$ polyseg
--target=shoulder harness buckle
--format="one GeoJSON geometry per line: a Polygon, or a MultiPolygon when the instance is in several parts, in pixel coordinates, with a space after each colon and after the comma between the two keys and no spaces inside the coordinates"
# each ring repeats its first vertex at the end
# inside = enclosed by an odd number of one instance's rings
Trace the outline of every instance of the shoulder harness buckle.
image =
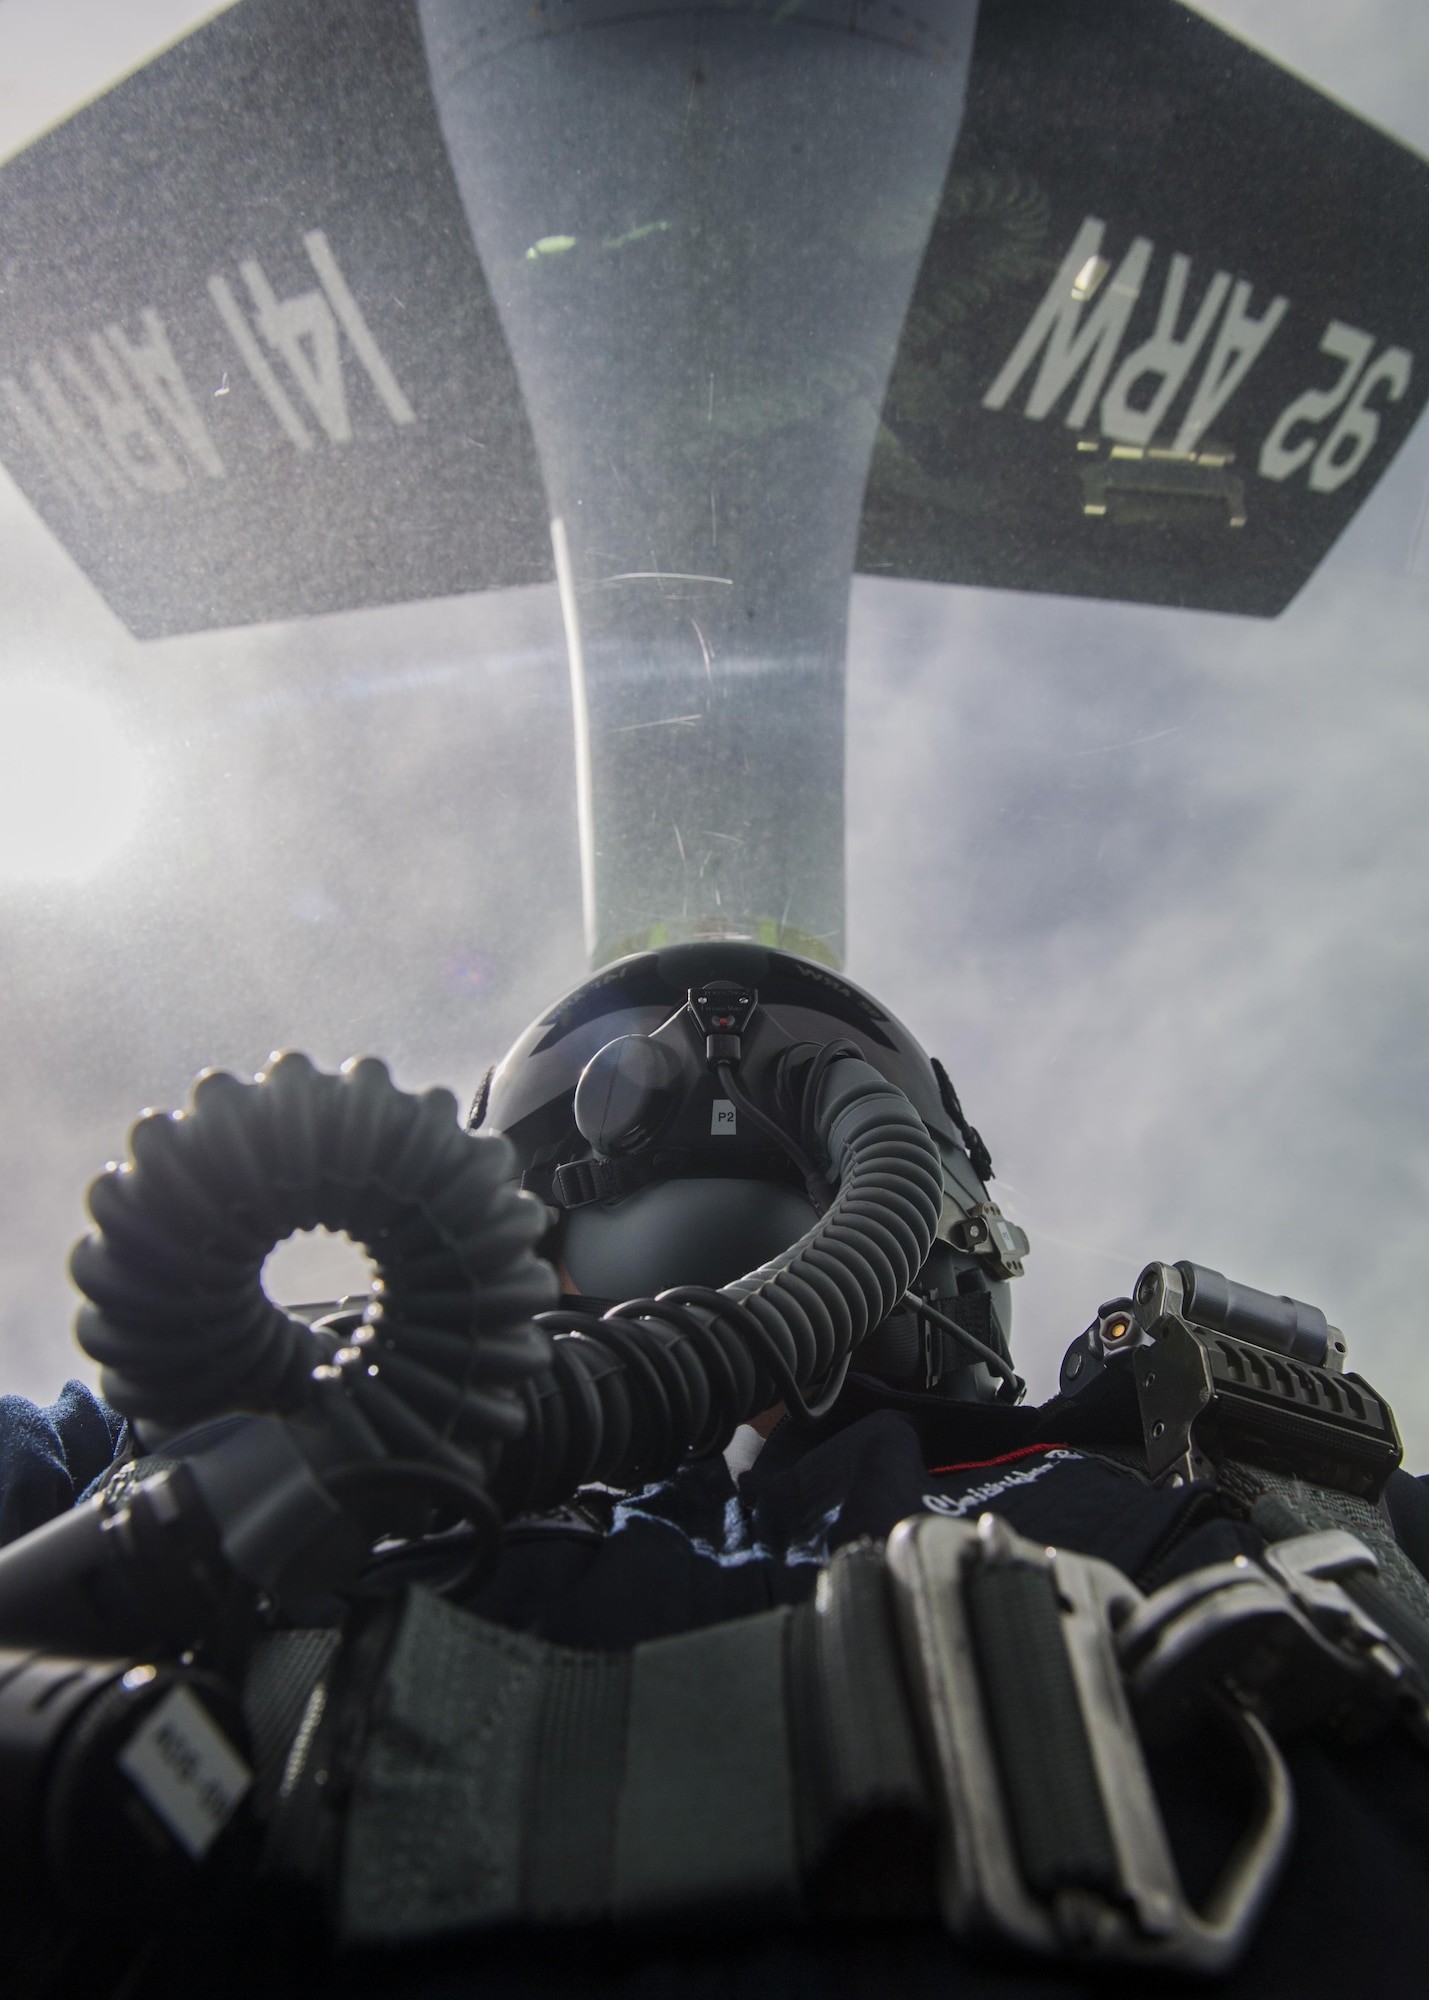
{"type": "MultiPolygon", "coordinates": [[[[1224,1702],[1218,1711],[1250,1764],[1258,1804],[1252,1825],[1238,1844],[1204,1910],[1193,1908],[1182,1890],[1123,1676],[1116,1632],[1147,1606],[1142,1594],[1108,1563],[1028,1543],[994,1515],[973,1525],[924,1515],[899,1524],[888,1544],[887,1558],[922,1720],[936,1761],[944,1823],[938,1890],[943,1919],[955,1934],[1001,1938],[1038,1953],[1212,1974],[1231,1964],[1248,1939],[1289,1848],[1294,1816],[1289,1773],[1263,1721],[1246,1707],[1224,1702]]],[[[1267,1590],[1285,1601],[1279,1588],[1256,1569],[1267,1590]]]]}

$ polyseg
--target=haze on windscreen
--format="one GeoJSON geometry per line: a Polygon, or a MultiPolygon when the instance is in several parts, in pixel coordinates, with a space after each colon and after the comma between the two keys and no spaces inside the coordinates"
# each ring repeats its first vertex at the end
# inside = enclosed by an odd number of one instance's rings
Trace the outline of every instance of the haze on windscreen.
{"type": "MultiPolygon", "coordinates": [[[[1288,610],[1274,620],[858,577],[851,600],[847,750],[847,967],[947,1062],[999,1170],[995,1193],[1033,1238],[1013,1336],[1034,1399],[1050,1394],[1065,1343],[1152,1257],[1189,1258],[1322,1305],[1398,1410],[1412,1467],[1429,1465],[1429,1369],[1420,1335],[1429,1086],[1422,1028],[1429,977],[1429,712],[1422,682],[1429,597],[1429,429],[1422,421],[1350,530],[1288,610]]],[[[1,959],[7,1024],[0,1133],[3,1386],[47,1399],[67,1374],[92,1372],[73,1347],[65,1253],[84,1225],[82,1193],[144,1105],[176,1105],[206,1063],[251,1073],[274,1047],[301,1047],[323,1065],[375,1051],[407,1088],[441,1081],[466,1094],[523,1024],[586,965],[569,684],[558,592],[545,585],[136,643],[6,476],[0,475],[1,959]]],[[[1203,10],[1405,142],[1428,148],[1429,25],[1413,5],[1239,0],[1203,10]]],[[[131,5],[103,43],[89,29],[112,9],[10,0],[0,10],[0,147],[11,152],[212,10],[131,5]]],[[[319,1245],[291,1296],[322,1294],[326,1270],[319,1245]]]]}

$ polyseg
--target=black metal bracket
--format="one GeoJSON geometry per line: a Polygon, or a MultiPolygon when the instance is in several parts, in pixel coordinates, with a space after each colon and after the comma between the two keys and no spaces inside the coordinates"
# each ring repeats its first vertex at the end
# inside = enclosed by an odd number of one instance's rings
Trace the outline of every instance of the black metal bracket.
{"type": "Polygon", "coordinates": [[[1205,1330],[1169,1313],[1150,1326],[1151,1340],[1131,1353],[1149,1472],[1154,1480],[1174,1484],[1215,1477],[1216,1466],[1227,1457],[1377,1501],[1389,1475],[1402,1461],[1402,1445],[1391,1407],[1362,1377],[1311,1365],[1224,1333],[1205,1330]]]}

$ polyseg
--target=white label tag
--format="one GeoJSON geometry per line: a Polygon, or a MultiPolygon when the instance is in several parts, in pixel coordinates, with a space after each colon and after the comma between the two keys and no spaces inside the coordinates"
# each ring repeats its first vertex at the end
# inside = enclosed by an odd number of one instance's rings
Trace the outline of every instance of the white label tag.
{"type": "Polygon", "coordinates": [[[717,1098],[713,1100],[711,1130],[712,1136],[736,1136],[736,1106],[731,1100],[717,1098]]]}
{"type": "Polygon", "coordinates": [[[200,1702],[184,1686],[176,1686],[145,1719],[118,1757],[119,1766],[190,1856],[201,1861],[252,1785],[252,1773],[200,1702]]]}

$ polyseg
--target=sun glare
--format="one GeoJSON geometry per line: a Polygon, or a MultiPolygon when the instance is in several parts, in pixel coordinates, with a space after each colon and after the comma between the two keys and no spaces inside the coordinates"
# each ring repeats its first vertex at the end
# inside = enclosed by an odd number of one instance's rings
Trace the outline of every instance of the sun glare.
{"type": "Polygon", "coordinates": [[[145,777],[142,760],[106,701],[87,690],[27,682],[0,685],[0,883],[83,882],[114,859],[135,832],[144,807],[145,777]]]}

